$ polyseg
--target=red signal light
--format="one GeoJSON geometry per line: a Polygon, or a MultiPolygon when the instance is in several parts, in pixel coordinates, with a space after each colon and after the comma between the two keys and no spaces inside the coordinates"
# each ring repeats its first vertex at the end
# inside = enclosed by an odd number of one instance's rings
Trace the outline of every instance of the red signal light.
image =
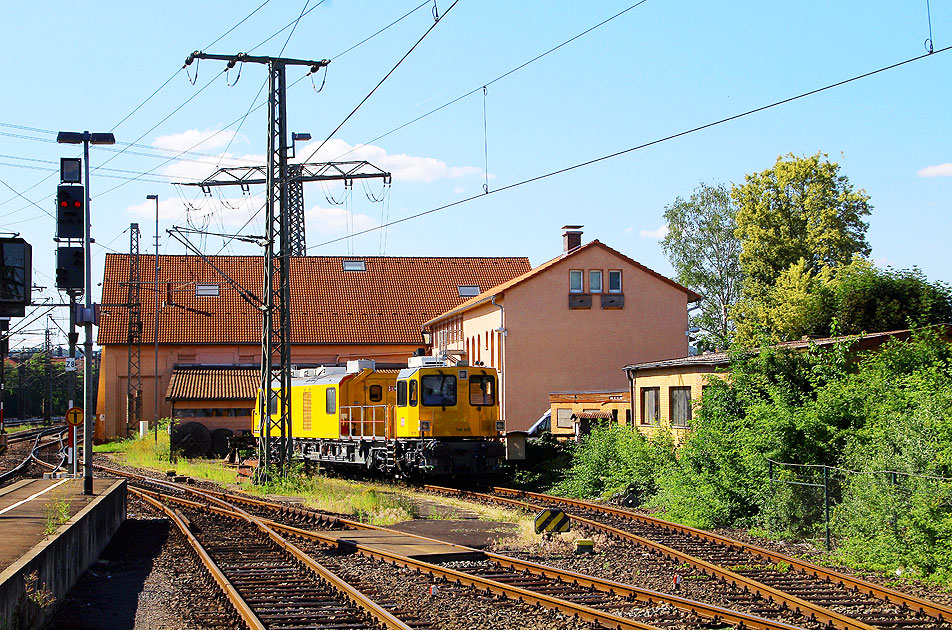
{"type": "Polygon", "coordinates": [[[74,201],[74,207],[79,208],[83,207],[82,206],[82,202],[77,200],[78,201],[74,201]]]}
{"type": "Polygon", "coordinates": [[[64,200],[60,202],[60,206],[66,208],[64,207],[68,207],[68,202],[64,200]]]}

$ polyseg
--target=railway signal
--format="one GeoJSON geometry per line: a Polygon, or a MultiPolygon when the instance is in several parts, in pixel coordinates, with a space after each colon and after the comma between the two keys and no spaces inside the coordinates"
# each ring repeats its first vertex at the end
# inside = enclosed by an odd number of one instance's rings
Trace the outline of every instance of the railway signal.
{"type": "Polygon", "coordinates": [[[81,185],[59,185],[57,191],[56,237],[63,239],[82,239],[84,235],[85,197],[85,187],[81,185]]]}

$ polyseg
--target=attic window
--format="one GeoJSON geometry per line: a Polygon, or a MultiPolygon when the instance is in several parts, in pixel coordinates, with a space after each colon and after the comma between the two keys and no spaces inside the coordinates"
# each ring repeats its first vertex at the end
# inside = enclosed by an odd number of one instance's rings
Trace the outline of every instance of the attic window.
{"type": "Polygon", "coordinates": [[[195,288],[195,297],[218,297],[220,293],[220,286],[215,283],[196,283],[195,288]]]}
{"type": "Polygon", "coordinates": [[[460,297],[474,297],[480,294],[480,290],[479,286],[471,285],[458,285],[458,292],[460,297]]]}
{"type": "Polygon", "coordinates": [[[364,260],[344,260],[342,264],[343,264],[343,271],[366,271],[366,265],[364,260]]]}

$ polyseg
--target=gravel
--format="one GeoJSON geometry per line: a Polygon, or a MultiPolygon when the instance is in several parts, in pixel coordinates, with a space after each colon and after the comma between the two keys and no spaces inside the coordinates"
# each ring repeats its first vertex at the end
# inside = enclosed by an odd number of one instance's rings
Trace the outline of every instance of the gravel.
{"type": "Polygon", "coordinates": [[[150,630],[199,630],[207,628],[236,628],[229,606],[212,580],[208,577],[184,538],[166,518],[155,518],[155,511],[131,496],[128,506],[128,517],[98,560],[81,577],[64,601],[58,603],[57,611],[45,630],[123,630],[132,628],[150,630]]]}

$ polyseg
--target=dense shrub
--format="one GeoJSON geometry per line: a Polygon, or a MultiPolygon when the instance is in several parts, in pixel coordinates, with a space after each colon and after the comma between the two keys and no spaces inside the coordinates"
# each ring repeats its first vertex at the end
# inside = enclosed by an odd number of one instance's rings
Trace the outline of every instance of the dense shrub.
{"type": "Polygon", "coordinates": [[[552,488],[554,492],[567,496],[586,498],[606,497],[629,490],[640,497],[652,496],[657,490],[657,477],[673,460],[674,447],[670,434],[663,433],[651,439],[647,439],[637,432],[627,427],[607,423],[596,427],[584,437],[576,449],[570,467],[561,481],[552,488]]]}
{"type": "Polygon", "coordinates": [[[828,466],[835,559],[857,566],[921,575],[952,584],[952,481],[942,480],[952,477],[952,346],[934,331],[922,330],[907,341],[894,340],[876,350],[855,354],[847,343],[799,352],[776,348],[737,354],[732,362],[730,379],[714,377],[695,411],[692,432],[673,458],[669,442],[649,441],[629,429],[607,426],[592,433],[577,448],[570,470],[554,490],[573,496],[607,496],[632,484],[670,519],[698,527],[737,526],[756,527],[773,535],[798,538],[820,536],[824,527],[823,489],[771,482],[768,460],[816,466],[812,468],[775,465],[774,479],[822,483],[823,466],[828,466]]]}

